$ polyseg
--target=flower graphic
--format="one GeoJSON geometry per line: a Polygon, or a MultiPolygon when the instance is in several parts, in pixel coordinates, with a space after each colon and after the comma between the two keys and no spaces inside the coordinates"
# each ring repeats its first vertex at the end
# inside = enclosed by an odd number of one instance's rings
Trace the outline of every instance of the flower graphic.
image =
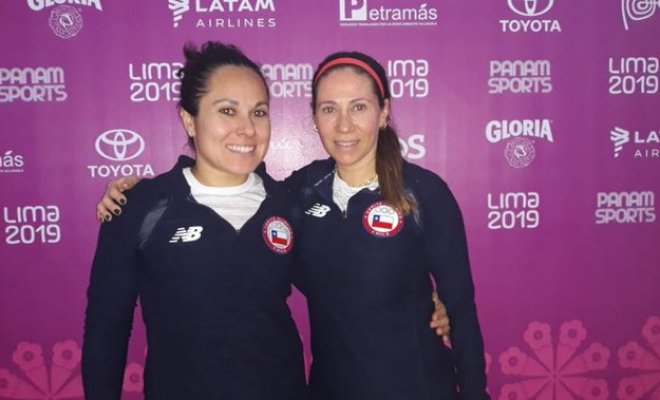
{"type": "Polygon", "coordinates": [[[13,354],[13,361],[24,371],[30,371],[38,368],[42,366],[44,361],[42,355],[42,349],[40,345],[26,342],[20,342],[13,354]]]}
{"type": "Polygon", "coordinates": [[[12,358],[15,364],[22,370],[22,374],[17,376],[6,369],[0,369],[0,397],[12,399],[36,399],[40,400],[63,399],[81,399],[83,395],[82,381],[78,369],[81,357],[81,352],[77,343],[71,340],[55,343],[52,349],[52,364],[49,366],[45,363],[42,346],[34,343],[22,342],[17,345],[12,358]]]}
{"type": "Polygon", "coordinates": [[[76,342],[71,340],[57,343],[54,345],[52,350],[53,354],[53,362],[54,364],[66,369],[73,369],[81,362],[81,351],[76,342]]]}
{"type": "Polygon", "coordinates": [[[620,367],[627,370],[636,375],[624,377],[619,381],[617,392],[618,397],[623,400],[627,400],[656,399],[660,398],[660,318],[657,316],[650,316],[641,330],[642,335],[646,341],[647,346],[643,346],[635,341],[629,341],[618,349],[618,358],[620,367]]]}
{"type": "Polygon", "coordinates": [[[7,369],[0,369],[0,397],[12,397],[15,393],[18,386],[18,378],[14,375],[10,373],[7,369]]]}
{"type": "Polygon", "coordinates": [[[573,320],[561,324],[557,341],[553,341],[552,330],[550,324],[535,321],[531,322],[523,334],[523,339],[531,351],[526,351],[516,346],[512,346],[501,354],[499,358],[501,372],[516,377],[518,381],[502,385],[498,400],[570,400],[574,399],[595,400],[606,400],[610,395],[606,380],[595,376],[593,371],[600,371],[608,367],[611,351],[601,343],[591,343],[585,350],[581,347],[587,336],[587,330],[581,321],[573,320]]]}
{"type": "Polygon", "coordinates": [[[143,379],[143,373],[144,371],[142,365],[135,363],[130,363],[125,370],[123,384],[123,390],[127,392],[142,392],[144,384],[143,379]]]}

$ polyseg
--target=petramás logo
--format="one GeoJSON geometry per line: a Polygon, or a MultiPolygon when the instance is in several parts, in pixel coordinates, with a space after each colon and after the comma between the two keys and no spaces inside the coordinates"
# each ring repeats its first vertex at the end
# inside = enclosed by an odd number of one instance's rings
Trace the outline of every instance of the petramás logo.
{"type": "Polygon", "coordinates": [[[507,144],[504,151],[505,158],[512,167],[517,168],[523,168],[529,166],[536,157],[535,140],[540,138],[553,144],[554,140],[550,119],[525,119],[523,120],[492,120],[486,125],[485,132],[487,140],[491,143],[495,144],[506,140],[507,144]]]}
{"type": "Polygon", "coordinates": [[[363,27],[402,26],[404,27],[419,26],[433,26],[437,25],[438,11],[436,7],[431,7],[426,3],[408,4],[412,2],[405,2],[408,7],[391,7],[387,6],[388,0],[339,0],[339,16],[340,26],[345,27],[352,27],[356,26],[363,27]],[[370,7],[369,1],[372,2],[370,7]]]}
{"type": "Polygon", "coordinates": [[[99,11],[103,11],[101,0],[27,0],[28,7],[32,10],[38,12],[48,8],[52,8],[48,22],[54,34],[59,37],[65,39],[69,39],[76,36],[83,29],[83,18],[80,12],[80,7],[73,6],[84,6],[94,8],[99,11]]]}
{"type": "Polygon", "coordinates": [[[9,103],[17,101],[22,102],[61,102],[66,100],[68,96],[66,91],[65,80],[65,73],[63,67],[48,67],[6,68],[0,67],[0,103],[9,103]]]}
{"type": "Polygon", "coordinates": [[[190,11],[195,12],[195,18],[191,23],[196,28],[217,28],[224,29],[241,28],[245,29],[254,28],[274,28],[277,24],[275,16],[275,0],[168,0],[168,7],[172,14],[173,27],[177,28],[186,21],[186,17],[190,11]]]}
{"type": "Polygon", "coordinates": [[[554,0],[507,0],[510,11],[525,19],[508,19],[499,21],[503,32],[511,32],[515,33],[520,32],[524,33],[531,32],[535,33],[540,32],[561,32],[561,27],[559,21],[555,19],[538,19],[547,14],[552,8],[554,4],[554,0]]]}
{"type": "Polygon", "coordinates": [[[88,165],[87,167],[90,172],[91,177],[114,177],[134,175],[154,176],[153,169],[150,164],[127,164],[126,162],[138,158],[144,151],[146,146],[143,138],[136,132],[126,129],[113,129],[104,132],[99,135],[95,141],[95,149],[98,155],[107,160],[116,162],[112,164],[94,165],[88,165]]]}

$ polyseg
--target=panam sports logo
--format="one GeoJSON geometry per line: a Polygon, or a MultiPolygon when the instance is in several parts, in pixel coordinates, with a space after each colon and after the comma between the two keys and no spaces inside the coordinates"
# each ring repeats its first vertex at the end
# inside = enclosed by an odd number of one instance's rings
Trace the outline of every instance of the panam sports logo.
{"type": "Polygon", "coordinates": [[[197,28],[211,28],[226,29],[241,28],[245,29],[254,28],[274,28],[277,24],[275,13],[275,0],[168,0],[168,7],[172,14],[173,27],[177,28],[182,25],[193,26],[197,28]],[[190,18],[190,12],[194,13],[194,17],[190,18]]]}
{"type": "Polygon", "coordinates": [[[407,7],[391,7],[387,5],[388,1],[384,0],[339,0],[339,16],[340,26],[345,27],[381,27],[386,26],[391,27],[400,26],[404,27],[419,26],[433,26],[437,25],[438,15],[438,10],[424,2],[405,2],[407,7]]]}
{"type": "Polygon", "coordinates": [[[68,96],[66,91],[65,80],[65,72],[62,67],[52,66],[46,67],[10,68],[0,68],[0,103],[23,102],[61,102],[66,100],[68,96]]]}

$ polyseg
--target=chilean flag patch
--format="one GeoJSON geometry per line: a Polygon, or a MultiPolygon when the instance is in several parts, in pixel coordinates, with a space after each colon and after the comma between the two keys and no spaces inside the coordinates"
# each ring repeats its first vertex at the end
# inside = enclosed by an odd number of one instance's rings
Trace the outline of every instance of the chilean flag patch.
{"type": "Polygon", "coordinates": [[[290,224],[283,218],[278,216],[272,216],[265,221],[262,228],[262,232],[265,243],[270,249],[279,254],[286,254],[293,248],[293,231],[290,224]]]}
{"type": "Polygon", "coordinates": [[[382,201],[381,202],[377,202],[368,207],[363,216],[363,227],[371,234],[378,237],[390,237],[395,235],[402,229],[404,222],[403,216],[399,210],[382,201]]]}

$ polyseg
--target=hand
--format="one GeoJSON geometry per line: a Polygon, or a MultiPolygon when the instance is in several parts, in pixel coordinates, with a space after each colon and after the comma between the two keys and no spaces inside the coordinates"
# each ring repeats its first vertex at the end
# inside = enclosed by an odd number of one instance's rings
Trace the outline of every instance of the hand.
{"type": "Polygon", "coordinates": [[[140,178],[134,175],[130,176],[122,177],[114,180],[108,183],[103,197],[100,202],[96,205],[96,214],[97,218],[101,223],[105,221],[111,221],[113,214],[119,216],[122,211],[121,206],[125,205],[128,199],[121,193],[132,188],[139,182],[140,178]]]}
{"type": "Polygon", "coordinates": [[[440,300],[436,292],[433,292],[432,299],[435,305],[435,309],[433,313],[431,318],[430,327],[435,330],[437,335],[442,337],[445,344],[449,344],[450,323],[445,306],[440,300]]]}

